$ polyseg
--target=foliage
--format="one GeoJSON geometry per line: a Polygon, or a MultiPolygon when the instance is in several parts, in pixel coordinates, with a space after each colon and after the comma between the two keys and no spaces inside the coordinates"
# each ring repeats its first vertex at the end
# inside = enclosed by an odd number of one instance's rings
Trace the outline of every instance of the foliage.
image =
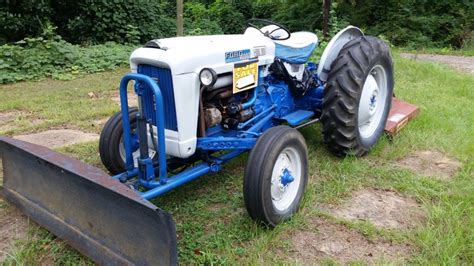
{"type": "Polygon", "coordinates": [[[76,75],[84,73],[92,73],[112,69],[118,66],[127,64],[127,60],[132,47],[108,42],[104,44],[91,46],[86,48],[68,43],[59,36],[55,34],[53,26],[48,26],[40,37],[32,38],[26,38],[13,44],[7,44],[0,46],[0,83],[8,83],[26,80],[34,80],[46,77],[52,77],[56,79],[71,79],[76,75]]]}
{"type": "MultiPolygon", "coordinates": [[[[58,27],[57,32],[67,41],[73,43],[103,43],[109,41],[139,43],[143,43],[151,39],[174,36],[175,32],[176,0],[158,0],[154,1],[140,0],[65,0],[59,1],[37,0],[4,0],[7,4],[0,7],[0,43],[5,43],[18,41],[26,37],[35,37],[40,35],[42,27],[49,22],[58,27]]],[[[463,0],[430,1],[426,0],[333,0],[330,23],[332,33],[348,24],[363,28],[366,33],[378,36],[382,35],[394,45],[417,48],[436,47],[453,47],[457,48],[473,46],[474,30],[474,2],[463,0]]],[[[253,17],[272,19],[287,26],[293,31],[303,30],[318,31],[322,29],[322,0],[202,0],[187,0],[185,4],[184,14],[185,20],[185,33],[191,35],[214,34],[230,34],[242,32],[246,20],[253,17]]]]}
{"type": "Polygon", "coordinates": [[[211,13],[213,17],[219,24],[225,34],[232,34],[239,33],[243,32],[245,21],[244,15],[237,10],[233,5],[225,1],[221,0],[216,0],[209,8],[211,13]]]}
{"type": "Polygon", "coordinates": [[[254,10],[253,2],[249,0],[239,0],[237,1],[233,1],[232,5],[235,7],[236,11],[237,11],[242,14],[246,21],[247,20],[251,18],[254,17],[254,10]]]}
{"type": "Polygon", "coordinates": [[[280,3],[278,6],[278,10],[272,15],[271,19],[275,20],[282,24],[287,26],[291,31],[295,31],[306,30],[313,31],[317,29],[322,29],[322,0],[303,0],[299,1],[289,1],[286,3],[280,3]]]}
{"type": "Polygon", "coordinates": [[[113,1],[104,0],[100,1],[80,0],[78,1],[66,1],[57,4],[55,11],[58,13],[65,9],[74,10],[74,14],[69,14],[68,17],[57,17],[53,18],[58,26],[58,33],[68,41],[75,43],[102,43],[108,41],[123,42],[130,30],[131,25],[142,42],[175,34],[175,25],[174,19],[164,14],[163,10],[167,10],[167,2],[139,0],[113,1]]]}
{"type": "MultiPolygon", "coordinates": [[[[264,18],[268,19],[272,18],[277,11],[279,6],[278,2],[272,1],[257,1],[253,3],[253,6],[254,10],[253,10],[255,19],[256,18],[264,18]]],[[[277,21],[280,22],[282,21],[277,21]]]]}
{"type": "Polygon", "coordinates": [[[49,1],[39,0],[22,1],[12,0],[2,0],[2,4],[0,7],[0,44],[3,43],[15,41],[25,37],[30,37],[37,36],[41,33],[43,24],[47,22],[52,12],[49,1]]]}
{"type": "MultiPolygon", "coordinates": [[[[389,0],[385,1],[375,0],[333,0],[330,23],[332,36],[336,30],[348,24],[355,25],[362,28],[368,34],[378,36],[382,35],[394,45],[414,47],[454,47],[458,48],[471,46],[474,33],[474,2],[458,0],[435,1],[421,0],[389,0]]],[[[314,1],[305,0],[291,1],[279,0],[281,1],[259,0],[254,5],[255,13],[272,19],[286,25],[292,30],[322,30],[322,0],[314,1]],[[264,6],[264,10],[258,9],[264,6]],[[265,11],[271,9],[271,12],[265,11]]]]}
{"type": "Polygon", "coordinates": [[[348,17],[349,21],[353,24],[364,28],[368,34],[377,35],[383,34],[395,45],[401,46],[420,47],[465,47],[472,37],[474,29],[474,1],[468,1],[451,0],[439,1],[415,0],[388,0],[383,2],[376,0],[355,1],[351,0],[342,0],[337,11],[337,16],[343,15],[348,17]]]}
{"type": "Polygon", "coordinates": [[[212,19],[213,17],[212,13],[210,12],[204,4],[196,2],[186,2],[184,8],[184,17],[185,23],[184,27],[186,35],[204,35],[221,34],[223,33],[220,26],[217,22],[212,19]]]}

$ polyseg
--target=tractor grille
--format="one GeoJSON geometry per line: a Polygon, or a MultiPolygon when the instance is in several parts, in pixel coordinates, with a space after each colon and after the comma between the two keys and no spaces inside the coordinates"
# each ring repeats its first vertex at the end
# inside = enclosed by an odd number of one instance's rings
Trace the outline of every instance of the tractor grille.
{"type": "MultiPolygon", "coordinates": [[[[156,67],[148,65],[138,65],[138,73],[146,75],[158,80],[158,84],[162,94],[163,98],[165,118],[165,128],[169,130],[177,131],[177,124],[173,85],[171,72],[169,69],[156,67]]],[[[146,117],[151,117],[154,123],[156,124],[156,118],[154,106],[153,95],[152,90],[145,90],[144,96],[145,102],[144,106],[144,110],[146,117]]]]}

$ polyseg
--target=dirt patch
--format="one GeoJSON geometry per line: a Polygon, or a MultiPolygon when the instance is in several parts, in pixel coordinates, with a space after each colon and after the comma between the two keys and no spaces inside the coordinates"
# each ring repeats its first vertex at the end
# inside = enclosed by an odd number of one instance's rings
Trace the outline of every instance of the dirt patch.
{"type": "Polygon", "coordinates": [[[99,119],[93,121],[92,124],[92,126],[100,128],[102,128],[106,123],[109,119],[111,117],[107,117],[99,119]]]}
{"type": "Polygon", "coordinates": [[[401,57],[417,60],[435,62],[446,64],[456,69],[466,73],[474,74],[474,57],[458,56],[444,55],[422,54],[400,53],[401,57]]]}
{"type": "MultiPolygon", "coordinates": [[[[134,107],[138,106],[138,100],[137,95],[133,92],[129,91],[127,94],[127,98],[129,103],[129,106],[133,106],[134,107]]],[[[111,99],[113,102],[119,105],[120,105],[120,97],[119,92],[116,92],[111,99]]]]}
{"type": "Polygon", "coordinates": [[[424,216],[420,206],[414,199],[401,196],[396,192],[387,190],[369,189],[355,192],[352,196],[346,203],[339,207],[332,207],[328,208],[329,212],[333,215],[339,218],[351,220],[358,220],[370,222],[379,228],[396,229],[401,229],[412,228],[421,222],[424,216]]]}
{"type": "Polygon", "coordinates": [[[0,132],[8,131],[14,129],[13,123],[18,117],[22,116],[26,115],[25,114],[19,111],[16,110],[12,111],[0,112],[0,132]]]}
{"type": "Polygon", "coordinates": [[[0,115],[0,125],[3,125],[8,123],[14,120],[22,114],[20,111],[8,111],[6,112],[1,112],[0,115]]]}
{"type": "Polygon", "coordinates": [[[462,165],[459,161],[453,159],[446,156],[442,153],[437,151],[418,151],[398,161],[396,164],[401,167],[412,171],[417,174],[422,176],[426,176],[435,177],[442,180],[450,180],[456,173],[460,169],[462,165]]]}
{"type": "Polygon", "coordinates": [[[292,245],[290,249],[291,257],[303,262],[303,264],[314,264],[328,258],[330,258],[342,264],[346,264],[350,262],[359,261],[371,264],[383,261],[398,262],[402,263],[413,252],[412,247],[406,244],[396,244],[382,239],[370,240],[359,233],[348,229],[342,225],[333,224],[321,218],[316,218],[312,223],[309,230],[295,232],[290,234],[289,238],[292,245]]]}
{"type": "Polygon", "coordinates": [[[50,148],[56,148],[69,145],[85,142],[94,141],[99,139],[99,135],[94,133],[88,133],[76,130],[66,129],[60,129],[56,130],[51,130],[25,135],[18,135],[13,138],[44,146],[50,148]]]}
{"type": "Polygon", "coordinates": [[[38,125],[44,122],[44,120],[38,118],[34,118],[31,113],[16,110],[12,110],[10,111],[0,112],[0,132],[5,132],[17,129],[18,127],[17,121],[23,125],[28,125],[34,126],[38,125]]]}
{"type": "Polygon", "coordinates": [[[15,242],[21,239],[26,239],[27,235],[28,227],[28,221],[27,217],[23,215],[16,209],[7,205],[1,198],[0,200],[0,262],[3,262],[8,256],[12,252],[12,248],[15,246],[15,242]]]}

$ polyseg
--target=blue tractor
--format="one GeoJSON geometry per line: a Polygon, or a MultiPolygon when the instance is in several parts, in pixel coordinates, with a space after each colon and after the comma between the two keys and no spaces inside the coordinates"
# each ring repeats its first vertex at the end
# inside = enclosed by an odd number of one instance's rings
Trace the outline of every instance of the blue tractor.
{"type": "Polygon", "coordinates": [[[5,138],[0,141],[5,177],[3,195],[19,206],[33,219],[99,263],[177,264],[176,230],[174,222],[169,214],[148,201],[206,174],[219,172],[225,163],[245,152],[250,152],[242,181],[245,205],[251,218],[271,228],[292,216],[298,209],[308,182],[308,159],[307,144],[298,129],[321,121],[324,140],[329,150],[339,156],[351,155],[362,156],[368,153],[382,135],[391,106],[394,83],[393,65],[389,47],[379,39],[364,35],[358,28],[350,26],[341,31],[329,42],[318,64],[307,62],[318,44],[318,36],[309,32],[290,32],[286,27],[267,20],[253,19],[243,34],[231,35],[181,37],[153,40],[133,52],[130,59],[131,73],[124,76],[120,84],[121,111],[113,115],[105,125],[100,138],[99,151],[104,166],[113,174],[112,178],[100,170],[38,146],[5,138]],[[138,106],[130,107],[127,88],[130,81],[138,98],[138,106]]]}

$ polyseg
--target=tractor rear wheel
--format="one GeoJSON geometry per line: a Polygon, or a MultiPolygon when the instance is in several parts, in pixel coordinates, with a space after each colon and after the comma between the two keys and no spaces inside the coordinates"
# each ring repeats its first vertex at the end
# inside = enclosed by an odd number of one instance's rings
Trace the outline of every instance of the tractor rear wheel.
{"type": "Polygon", "coordinates": [[[332,152],[339,156],[350,155],[363,156],[374,146],[383,133],[384,129],[391,106],[394,82],[393,63],[388,45],[378,38],[367,36],[363,36],[350,41],[346,44],[332,64],[324,94],[322,113],[321,119],[323,126],[324,141],[332,152]]]}
{"type": "Polygon", "coordinates": [[[251,218],[268,226],[273,227],[292,216],[298,209],[304,193],[308,179],[308,164],[307,147],[303,136],[295,129],[285,126],[277,126],[266,131],[258,140],[256,144],[251,151],[245,171],[244,182],[244,198],[246,207],[251,218]]]}

